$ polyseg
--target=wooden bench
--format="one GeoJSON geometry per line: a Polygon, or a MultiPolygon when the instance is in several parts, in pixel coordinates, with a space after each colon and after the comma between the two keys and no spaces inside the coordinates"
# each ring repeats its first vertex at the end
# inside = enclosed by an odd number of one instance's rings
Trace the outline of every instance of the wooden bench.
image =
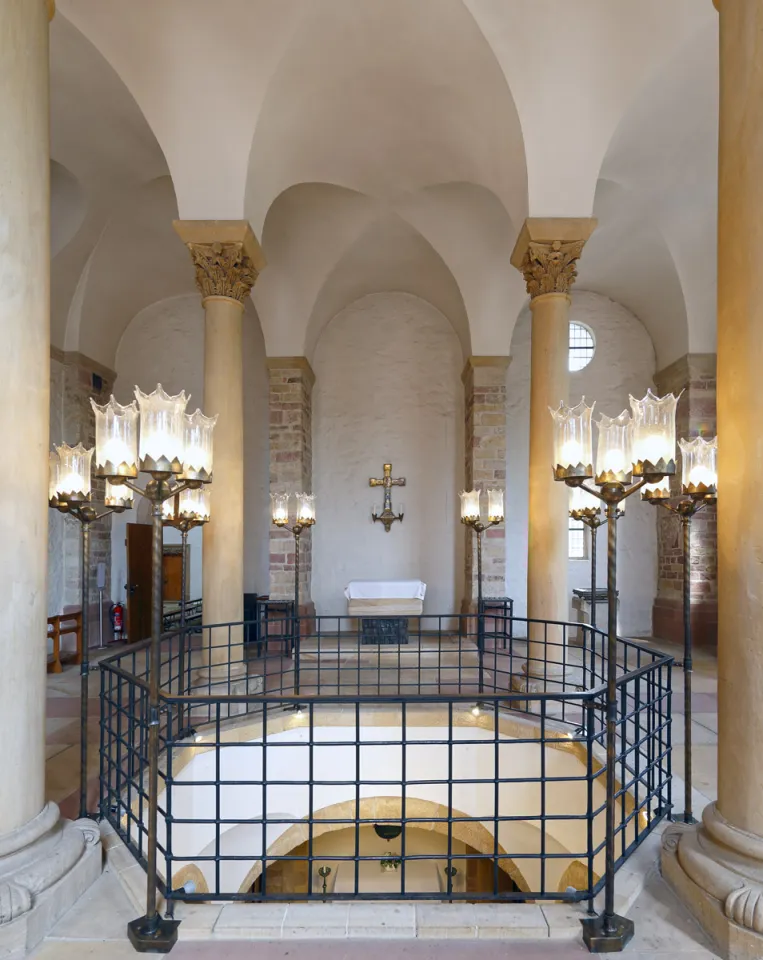
{"type": "Polygon", "coordinates": [[[52,640],[53,648],[52,653],[48,654],[47,669],[48,673],[62,673],[64,663],[81,664],[83,655],[82,636],[82,614],[80,610],[76,612],[49,617],[47,621],[47,637],[52,640]],[[76,634],[75,653],[61,655],[61,637],[70,634],[76,634]]]}

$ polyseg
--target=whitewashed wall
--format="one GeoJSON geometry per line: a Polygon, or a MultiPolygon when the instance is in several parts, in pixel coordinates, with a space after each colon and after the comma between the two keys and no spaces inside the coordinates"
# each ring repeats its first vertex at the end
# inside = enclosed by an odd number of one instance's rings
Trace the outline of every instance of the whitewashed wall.
{"type": "MultiPolygon", "coordinates": [[[[138,313],[128,325],[117,350],[115,396],[121,404],[132,400],[135,383],[144,391],[151,391],[159,381],[168,392],[190,391],[189,412],[204,406],[203,374],[204,356],[204,315],[198,295],[185,295],[158,302],[138,313]]],[[[267,493],[268,471],[267,410],[267,381],[263,341],[257,318],[247,310],[244,327],[246,500],[245,511],[245,585],[248,590],[264,592],[267,587],[267,493]]],[[[112,581],[114,598],[124,598],[123,586],[126,581],[125,525],[129,522],[148,522],[149,516],[145,506],[112,519],[112,581]]],[[[193,599],[202,596],[202,530],[196,528],[189,535],[188,541],[191,548],[190,592],[193,599]]],[[[180,533],[171,529],[165,529],[165,543],[180,543],[180,533]]],[[[214,482],[211,491],[211,504],[214,512],[214,482]]]]}
{"type": "MultiPolygon", "coordinates": [[[[601,411],[613,417],[629,406],[629,393],[640,397],[653,382],[655,359],[653,345],[645,328],[631,312],[616,302],[594,293],[575,290],[572,296],[571,320],[587,325],[593,331],[596,342],[595,357],[588,366],[570,376],[570,402],[575,403],[584,394],[589,403],[596,399],[594,422],[601,411]]],[[[512,340],[512,361],[507,374],[508,425],[507,500],[507,590],[514,599],[517,615],[526,615],[527,522],[529,434],[530,342],[530,312],[527,306],[517,321],[512,340]]],[[[620,630],[627,635],[648,635],[651,630],[651,612],[657,584],[657,554],[655,509],[634,496],[627,503],[625,516],[618,526],[619,542],[620,630]]],[[[590,564],[588,559],[569,562],[569,590],[590,587],[590,564]]],[[[597,580],[602,587],[606,582],[606,530],[599,530],[597,580]]],[[[594,444],[598,432],[594,427],[594,444]]]]}
{"type": "Polygon", "coordinates": [[[379,293],[357,301],[335,316],[320,338],[314,355],[313,461],[318,520],[313,532],[312,594],[318,614],[342,614],[347,610],[343,590],[351,579],[421,579],[427,583],[426,612],[447,613],[459,610],[463,587],[463,535],[458,519],[458,492],[463,486],[463,388],[460,377],[464,360],[458,339],[447,319],[430,304],[404,293],[379,293]],[[371,519],[372,504],[382,509],[382,492],[368,487],[369,477],[381,477],[384,461],[393,463],[393,477],[406,476],[408,486],[392,490],[395,512],[405,503],[405,519],[388,533],[371,519]]]}

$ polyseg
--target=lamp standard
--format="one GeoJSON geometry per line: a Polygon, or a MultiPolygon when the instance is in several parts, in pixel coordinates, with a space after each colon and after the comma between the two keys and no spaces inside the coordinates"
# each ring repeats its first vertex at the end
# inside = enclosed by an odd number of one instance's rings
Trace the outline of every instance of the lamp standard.
{"type": "Polygon", "coordinates": [[[461,523],[473,530],[477,538],[477,573],[478,595],[477,621],[478,633],[477,639],[479,666],[479,693],[483,692],[484,682],[484,628],[482,574],[482,534],[489,528],[503,522],[505,513],[504,508],[504,491],[500,489],[491,489],[487,490],[488,502],[488,522],[483,524],[481,517],[480,491],[476,489],[471,491],[463,491],[459,494],[461,501],[461,523]]]}
{"type": "MultiPolygon", "coordinates": [[[[189,532],[193,529],[204,525],[210,518],[210,495],[207,487],[201,488],[188,488],[181,493],[173,492],[173,496],[162,504],[163,526],[177,529],[181,535],[181,588],[180,611],[180,632],[178,658],[178,691],[181,695],[186,692],[184,680],[186,667],[186,649],[187,643],[186,626],[187,578],[187,541],[189,532]]],[[[181,704],[178,708],[178,731],[184,731],[184,711],[181,704]]]]}
{"type": "Polygon", "coordinates": [[[677,399],[672,393],[660,399],[649,390],[642,400],[630,399],[633,416],[625,410],[616,419],[602,415],[598,423],[599,439],[594,473],[591,421],[593,406],[586,406],[585,398],[573,409],[562,403],[558,410],[551,412],[555,422],[554,478],[573,487],[579,487],[605,503],[608,528],[608,618],[606,716],[605,905],[602,914],[582,920],[583,939],[591,952],[620,952],[633,936],[634,921],[614,914],[615,845],[615,766],[617,731],[617,521],[620,503],[648,483],[656,483],[675,473],[675,415],[677,399]],[[584,485],[592,478],[596,488],[584,485]]]}
{"type": "Polygon", "coordinates": [[[119,405],[112,397],[107,405],[99,406],[91,400],[96,419],[96,474],[105,478],[115,487],[125,486],[152,504],[152,630],[149,674],[148,773],[147,903],[146,915],[128,923],[128,937],[138,952],[168,952],[176,942],[178,921],[162,918],[157,910],[157,826],[158,818],[160,691],[162,610],[163,502],[173,496],[212,481],[212,434],[217,417],[207,418],[197,410],[192,416],[185,413],[189,397],[183,392],[170,397],[159,383],[153,393],[145,394],[136,386],[135,400],[126,406],[119,405]],[[140,471],[150,477],[144,490],[135,483],[140,471]]]}
{"type": "Polygon", "coordinates": [[[81,533],[81,579],[82,653],[80,667],[80,776],[79,818],[96,817],[87,811],[88,706],[89,696],[89,616],[90,596],[89,583],[90,561],[90,528],[91,524],[113,513],[120,513],[132,506],[132,499],[107,483],[105,494],[105,509],[100,511],[91,503],[91,462],[94,448],[86,449],[80,442],[75,448],[64,443],[49,455],[49,506],[79,522],[81,533]]]}
{"type": "MultiPolygon", "coordinates": [[[[579,486],[572,487],[569,514],[570,518],[584,524],[590,530],[591,546],[591,595],[590,626],[595,630],[597,617],[596,604],[597,580],[597,532],[599,527],[607,523],[607,517],[601,515],[601,510],[598,499],[579,486]]],[[[618,518],[624,515],[624,501],[618,512],[618,518]]]]}
{"type": "Polygon", "coordinates": [[[293,617],[292,646],[295,670],[294,693],[298,695],[300,691],[300,654],[301,624],[299,607],[300,597],[300,539],[303,531],[313,526],[316,522],[315,503],[315,494],[296,493],[297,513],[295,523],[289,527],[289,494],[271,494],[272,516],[272,523],[281,529],[286,529],[294,535],[295,545],[294,613],[293,617]]]}
{"type": "Polygon", "coordinates": [[[641,498],[670,511],[679,517],[682,529],[683,575],[682,593],[684,654],[683,659],[684,685],[684,811],[675,818],[689,824],[696,823],[692,809],[692,673],[691,584],[690,550],[691,524],[693,517],[706,506],[715,504],[717,499],[717,437],[708,440],[698,437],[692,440],[681,440],[679,444],[682,454],[682,496],[672,502],[669,483],[665,482],[643,490],[641,498]]]}

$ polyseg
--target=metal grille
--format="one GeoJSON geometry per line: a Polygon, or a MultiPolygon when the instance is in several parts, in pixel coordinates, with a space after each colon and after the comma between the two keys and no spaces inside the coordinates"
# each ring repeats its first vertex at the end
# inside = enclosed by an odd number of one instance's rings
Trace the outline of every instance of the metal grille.
{"type": "MultiPolygon", "coordinates": [[[[340,899],[587,900],[604,885],[606,636],[586,626],[512,618],[510,601],[484,601],[482,616],[413,617],[409,619],[408,645],[362,645],[357,621],[342,617],[270,619],[257,644],[244,644],[245,623],[204,626],[201,634],[174,634],[162,639],[158,852],[161,886],[171,912],[174,902],[340,899]],[[511,692],[526,672],[540,677],[546,693],[511,692]],[[582,630],[584,647],[571,648],[567,632],[582,630]],[[246,676],[263,678],[263,689],[248,693],[246,676]],[[179,886],[191,868],[196,887],[179,886]],[[379,845],[379,832],[397,835],[379,845]]],[[[670,810],[670,659],[629,641],[617,641],[616,868],[670,810]]],[[[141,863],[147,858],[148,642],[101,662],[101,810],[141,863]]]]}

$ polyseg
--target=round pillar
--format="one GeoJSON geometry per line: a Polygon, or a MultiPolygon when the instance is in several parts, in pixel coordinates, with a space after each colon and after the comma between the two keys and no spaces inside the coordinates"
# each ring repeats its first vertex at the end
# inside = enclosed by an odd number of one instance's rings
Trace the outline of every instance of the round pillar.
{"type": "Polygon", "coordinates": [[[3,442],[6,458],[0,501],[0,725],[0,767],[10,775],[0,777],[0,835],[16,830],[39,814],[44,805],[47,630],[47,468],[49,431],[50,307],[50,244],[48,9],[44,0],[5,0],[0,7],[0,92],[3,135],[0,144],[0,335],[4,344],[0,356],[0,409],[3,415],[3,442]]]}
{"type": "MultiPolygon", "coordinates": [[[[221,295],[204,298],[205,323],[204,409],[210,415],[218,414],[214,437],[214,462],[211,517],[203,531],[202,575],[203,579],[203,617],[205,624],[243,622],[244,567],[244,447],[243,424],[243,303],[221,295]]],[[[213,631],[209,660],[212,666],[229,662],[243,661],[241,650],[228,650],[227,631],[213,631]]],[[[238,628],[230,633],[231,644],[238,647],[243,641],[242,630],[238,628]]]]}

